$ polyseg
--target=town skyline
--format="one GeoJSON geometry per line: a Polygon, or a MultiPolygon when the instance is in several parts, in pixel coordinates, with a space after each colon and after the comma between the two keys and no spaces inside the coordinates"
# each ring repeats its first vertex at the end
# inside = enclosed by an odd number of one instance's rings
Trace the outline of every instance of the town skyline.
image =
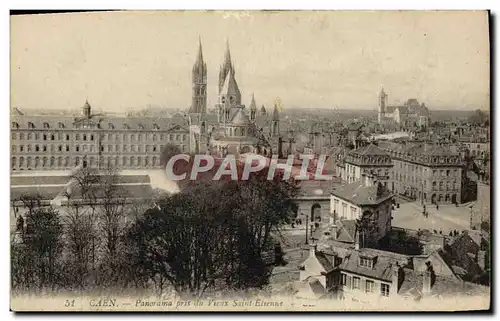
{"type": "Polygon", "coordinates": [[[202,41],[204,58],[208,71],[208,107],[216,103],[218,70],[223,61],[225,48],[228,40],[238,82],[241,86],[243,104],[249,105],[253,92],[258,105],[271,107],[276,97],[280,97],[287,108],[376,110],[378,93],[383,87],[389,95],[389,105],[399,105],[411,97],[423,102],[432,110],[473,109],[489,109],[489,46],[487,33],[477,31],[488,26],[487,15],[482,12],[464,15],[459,12],[438,12],[427,14],[405,12],[401,13],[336,12],[335,17],[329,12],[232,13],[204,12],[125,12],[67,14],[11,17],[12,42],[11,47],[11,106],[22,110],[43,109],[77,109],[87,100],[98,109],[113,112],[148,108],[189,109],[191,93],[191,69],[196,59],[199,37],[202,41]],[[453,28],[432,28],[433,23],[444,27],[443,19],[449,21],[453,28]],[[264,24],[272,25],[269,32],[258,34],[264,24]],[[393,28],[393,24],[404,22],[404,28],[393,28]],[[348,29],[352,22],[357,22],[356,30],[348,29]],[[392,39],[384,45],[375,46],[385,39],[392,39]],[[44,33],[54,35],[49,39],[40,36],[44,33]],[[460,25],[451,21],[466,18],[460,25]]]}

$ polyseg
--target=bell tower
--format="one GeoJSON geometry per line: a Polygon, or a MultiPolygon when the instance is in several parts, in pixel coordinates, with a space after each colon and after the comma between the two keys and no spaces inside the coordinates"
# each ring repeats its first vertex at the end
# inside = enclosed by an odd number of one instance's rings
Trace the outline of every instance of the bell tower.
{"type": "Polygon", "coordinates": [[[385,111],[387,106],[387,102],[388,96],[385,92],[383,88],[382,89],[379,95],[378,110],[378,122],[379,124],[382,123],[385,116],[385,111]]]}
{"type": "Polygon", "coordinates": [[[201,39],[200,37],[197,59],[192,70],[192,101],[190,111],[192,113],[196,113],[205,114],[207,105],[207,68],[206,64],[203,59],[203,55],[202,48],[201,39]]]}

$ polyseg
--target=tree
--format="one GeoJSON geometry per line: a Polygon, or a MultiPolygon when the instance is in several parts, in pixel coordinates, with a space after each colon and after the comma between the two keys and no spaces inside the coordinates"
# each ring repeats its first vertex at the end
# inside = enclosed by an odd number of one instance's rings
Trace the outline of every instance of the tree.
{"type": "Polygon", "coordinates": [[[262,258],[262,251],[271,245],[271,231],[279,231],[279,227],[289,221],[294,202],[295,186],[287,182],[276,180],[268,181],[263,174],[254,176],[248,181],[198,182],[187,187],[179,193],[171,196],[159,203],[157,208],[148,210],[129,230],[127,237],[127,247],[135,250],[128,277],[133,282],[143,285],[145,278],[154,284],[158,295],[162,295],[167,285],[172,286],[178,293],[190,296],[201,296],[207,291],[236,289],[259,288],[266,284],[270,275],[270,270],[262,258]]]}
{"type": "Polygon", "coordinates": [[[98,275],[100,280],[99,283],[103,283],[109,285],[116,285],[120,279],[120,272],[125,262],[123,254],[123,247],[122,240],[127,224],[126,212],[127,198],[126,192],[119,184],[119,177],[113,168],[107,168],[103,174],[99,177],[99,195],[98,193],[99,202],[97,208],[97,230],[102,248],[102,258],[98,275]]]}
{"type": "Polygon", "coordinates": [[[60,280],[60,267],[58,259],[62,251],[62,233],[63,229],[59,218],[59,214],[51,207],[39,208],[27,213],[26,222],[27,228],[23,235],[21,244],[14,242],[12,246],[11,260],[13,269],[12,274],[13,288],[30,289],[40,291],[47,289],[54,290],[56,285],[60,280]]]}

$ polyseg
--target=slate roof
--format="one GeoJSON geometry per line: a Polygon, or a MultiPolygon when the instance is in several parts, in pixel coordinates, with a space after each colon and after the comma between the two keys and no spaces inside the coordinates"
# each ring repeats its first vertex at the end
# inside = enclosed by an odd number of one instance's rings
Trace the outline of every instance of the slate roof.
{"type": "Polygon", "coordinates": [[[392,272],[392,266],[398,264],[401,266],[405,266],[409,261],[408,256],[391,252],[377,250],[366,248],[362,248],[358,251],[351,251],[347,257],[343,261],[339,268],[346,271],[363,275],[386,281],[391,282],[392,272]],[[375,260],[372,268],[361,266],[359,264],[359,257],[371,257],[375,260]]]}
{"type": "Polygon", "coordinates": [[[389,154],[384,151],[377,146],[371,143],[367,145],[354,150],[349,153],[353,154],[367,156],[389,156],[389,154]]]}
{"type": "Polygon", "coordinates": [[[361,205],[375,205],[379,204],[393,196],[386,188],[382,189],[383,193],[379,195],[377,194],[378,190],[378,184],[370,185],[367,186],[363,181],[357,181],[352,183],[343,185],[337,188],[332,191],[332,195],[337,196],[350,202],[354,204],[361,205]]]}
{"type": "Polygon", "coordinates": [[[340,225],[337,231],[337,241],[348,243],[354,243],[355,241],[356,229],[356,221],[354,220],[342,220],[344,221],[339,221],[339,225],[340,225]]]}
{"type": "MultiPolygon", "coordinates": [[[[102,115],[94,115],[88,120],[92,123],[99,125],[101,129],[120,130],[130,129],[141,130],[154,130],[165,131],[178,130],[180,129],[186,131],[185,127],[187,125],[184,119],[179,117],[171,118],[147,117],[117,117],[102,115]]],[[[75,129],[77,123],[82,121],[83,119],[78,117],[45,115],[39,116],[15,116],[11,117],[11,121],[19,125],[18,129],[28,128],[28,124],[32,123],[35,129],[44,129],[48,123],[49,129],[75,129]]]]}

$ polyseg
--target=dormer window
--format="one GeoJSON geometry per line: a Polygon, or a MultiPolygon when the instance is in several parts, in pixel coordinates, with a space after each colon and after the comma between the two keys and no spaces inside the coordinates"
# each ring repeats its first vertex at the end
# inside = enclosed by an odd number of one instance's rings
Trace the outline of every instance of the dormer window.
{"type": "Polygon", "coordinates": [[[363,257],[363,256],[359,258],[359,266],[366,267],[372,269],[374,264],[374,258],[372,257],[363,257]]]}
{"type": "Polygon", "coordinates": [[[126,124],[123,124],[123,128],[125,129],[129,129],[129,128],[128,124],[124,123],[126,124]]]}
{"type": "Polygon", "coordinates": [[[16,122],[12,122],[12,128],[17,128],[15,129],[19,128],[19,124],[16,122]]]}
{"type": "Polygon", "coordinates": [[[142,130],[144,129],[144,126],[141,124],[140,125],[139,123],[138,128],[142,130]]]}
{"type": "Polygon", "coordinates": [[[64,124],[61,122],[59,122],[58,125],[59,128],[61,129],[65,128],[64,124]]]}
{"type": "Polygon", "coordinates": [[[153,125],[153,129],[155,130],[159,130],[160,129],[158,125],[156,123],[154,124],[153,125]]]}
{"type": "Polygon", "coordinates": [[[48,123],[46,121],[43,125],[44,130],[45,129],[49,129],[50,127],[48,123]]]}
{"type": "Polygon", "coordinates": [[[32,122],[28,122],[28,128],[33,129],[35,128],[34,124],[32,122]]]}
{"type": "Polygon", "coordinates": [[[112,123],[108,123],[108,129],[114,129],[114,125],[112,123]]]}

